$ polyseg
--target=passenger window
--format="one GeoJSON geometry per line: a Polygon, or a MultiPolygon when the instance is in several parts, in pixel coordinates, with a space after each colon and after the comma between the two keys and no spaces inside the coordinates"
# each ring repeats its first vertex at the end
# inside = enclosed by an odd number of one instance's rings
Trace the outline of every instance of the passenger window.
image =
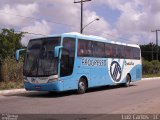
{"type": "Polygon", "coordinates": [[[106,43],[105,46],[105,56],[109,58],[112,57],[112,45],[108,43],[106,43]]]}
{"type": "Polygon", "coordinates": [[[117,46],[118,58],[124,58],[124,46],[120,45],[117,46]]]}
{"type": "Polygon", "coordinates": [[[78,46],[78,56],[82,57],[86,57],[89,56],[87,57],[92,56],[92,42],[90,41],[79,39],[78,46]]]}
{"type": "Polygon", "coordinates": [[[138,48],[133,48],[133,58],[136,59],[140,59],[140,49],[138,48]]]}
{"type": "Polygon", "coordinates": [[[92,43],[93,53],[93,57],[105,57],[104,50],[104,46],[105,48],[104,43],[100,42],[93,41],[92,43]]]}
{"type": "Polygon", "coordinates": [[[126,46],[125,49],[125,55],[126,59],[133,59],[133,52],[131,47],[126,46]]]}
{"type": "Polygon", "coordinates": [[[117,45],[112,45],[113,57],[114,58],[118,58],[117,47],[117,45]]]}

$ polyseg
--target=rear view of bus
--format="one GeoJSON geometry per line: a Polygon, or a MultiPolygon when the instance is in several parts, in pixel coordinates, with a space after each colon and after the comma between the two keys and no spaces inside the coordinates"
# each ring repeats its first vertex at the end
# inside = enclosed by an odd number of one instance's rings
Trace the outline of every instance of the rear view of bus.
{"type": "MultiPolygon", "coordinates": [[[[93,36],[89,36],[83,35],[76,33],[64,33],[64,34],[52,36],[52,37],[39,38],[30,40],[27,48],[25,58],[23,71],[24,79],[24,85],[26,90],[35,91],[58,91],[76,90],[80,93],[85,93],[88,88],[109,85],[123,84],[129,86],[131,82],[141,80],[142,72],[142,66],[141,61],[140,48],[138,45],[134,45],[121,43],[110,41],[104,38],[93,36]]],[[[16,54],[16,58],[18,61],[20,50],[17,50],[16,54]]]]}

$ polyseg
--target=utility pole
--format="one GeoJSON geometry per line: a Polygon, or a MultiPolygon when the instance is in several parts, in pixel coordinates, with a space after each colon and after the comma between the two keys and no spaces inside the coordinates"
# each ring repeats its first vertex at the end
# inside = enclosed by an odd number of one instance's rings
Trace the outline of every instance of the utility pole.
{"type": "Polygon", "coordinates": [[[159,52],[158,47],[158,31],[160,31],[160,30],[154,30],[150,32],[156,32],[156,51],[157,53],[156,58],[158,61],[158,50],[159,52]]]}
{"type": "Polygon", "coordinates": [[[153,43],[151,44],[152,50],[152,61],[153,59],[153,43]]]}
{"type": "Polygon", "coordinates": [[[87,2],[92,0],[82,0],[78,1],[74,0],[74,3],[81,3],[81,21],[80,26],[81,24],[80,31],[81,35],[83,32],[83,2],[87,2]]]}

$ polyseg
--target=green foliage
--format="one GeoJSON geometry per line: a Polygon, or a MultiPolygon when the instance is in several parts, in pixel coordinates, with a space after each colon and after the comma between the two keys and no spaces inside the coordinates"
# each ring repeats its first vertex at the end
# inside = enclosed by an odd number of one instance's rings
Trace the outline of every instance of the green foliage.
{"type": "Polygon", "coordinates": [[[153,66],[153,70],[152,73],[155,74],[160,73],[160,62],[158,60],[155,60],[151,61],[151,62],[153,66]]]}
{"type": "Polygon", "coordinates": [[[0,62],[2,62],[5,58],[9,56],[13,58],[15,54],[15,51],[18,49],[22,48],[22,46],[20,42],[20,41],[24,34],[23,32],[18,33],[14,33],[16,32],[12,29],[2,29],[0,32],[0,62]]]}
{"type": "Polygon", "coordinates": [[[160,72],[160,62],[157,60],[150,61],[144,60],[142,61],[142,65],[143,69],[142,67],[143,74],[159,74],[160,72]]]}
{"type": "MultiPolygon", "coordinates": [[[[151,61],[156,59],[157,49],[156,45],[154,43],[150,43],[145,45],[140,45],[141,51],[141,56],[146,60],[151,61]]],[[[160,54],[160,47],[160,46],[158,46],[158,50],[160,54]]],[[[160,59],[160,55],[159,56],[159,61],[160,59]]]]}
{"type": "Polygon", "coordinates": [[[142,67],[143,74],[153,73],[152,72],[153,66],[151,62],[144,60],[143,59],[142,65],[143,69],[142,67]]]}
{"type": "MultiPolygon", "coordinates": [[[[12,77],[8,76],[8,79],[7,76],[8,75],[13,73],[10,73],[11,71],[13,72],[13,70],[6,71],[9,69],[15,69],[16,65],[14,64],[13,63],[13,59],[15,59],[15,54],[16,50],[22,48],[22,46],[20,42],[21,38],[25,35],[24,34],[23,32],[17,33],[13,30],[15,29],[4,29],[0,30],[0,81],[1,81],[5,80],[3,79],[8,80],[11,78],[13,79],[13,75],[14,76],[16,76],[15,73],[12,75],[12,77]],[[14,66],[11,65],[13,64],[14,66]],[[11,60],[9,60],[10,58],[11,60]],[[10,63],[8,62],[10,61],[10,63]],[[5,69],[4,67],[5,65],[5,69]]],[[[19,72],[18,70],[17,72],[19,72]]]]}

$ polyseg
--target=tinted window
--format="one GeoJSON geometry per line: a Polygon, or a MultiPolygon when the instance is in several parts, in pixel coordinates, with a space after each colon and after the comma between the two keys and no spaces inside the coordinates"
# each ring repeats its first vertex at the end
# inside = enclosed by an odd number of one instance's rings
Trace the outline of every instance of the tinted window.
{"type": "Polygon", "coordinates": [[[113,53],[112,57],[114,58],[118,58],[117,45],[113,44],[112,45],[112,55],[113,53]]]}
{"type": "Polygon", "coordinates": [[[132,59],[133,57],[132,51],[131,47],[125,46],[125,58],[128,59],[132,59]]]}
{"type": "Polygon", "coordinates": [[[124,52],[124,46],[120,45],[117,45],[117,57],[120,58],[124,58],[125,57],[124,52]]]}
{"type": "Polygon", "coordinates": [[[115,58],[125,58],[124,50],[124,46],[123,45],[119,45],[106,43],[105,46],[105,53],[106,57],[115,58]]]}
{"type": "Polygon", "coordinates": [[[105,46],[105,56],[109,58],[113,56],[112,49],[112,45],[108,43],[106,43],[105,46]]]}
{"type": "Polygon", "coordinates": [[[58,74],[58,62],[56,58],[54,58],[54,48],[60,44],[60,37],[50,37],[48,38],[43,38],[31,40],[28,45],[28,47],[25,59],[24,67],[24,71],[23,71],[25,76],[31,76],[29,77],[40,76],[40,77],[54,75],[58,74]]]}
{"type": "Polygon", "coordinates": [[[68,76],[72,74],[74,65],[75,51],[75,40],[72,38],[64,38],[63,43],[63,47],[61,59],[61,64],[60,68],[61,68],[60,72],[60,76],[62,77],[64,76],[68,76]]]}
{"type": "Polygon", "coordinates": [[[78,46],[78,56],[85,57],[101,57],[114,58],[118,58],[135,59],[140,59],[140,49],[138,48],[131,47],[127,46],[114,44],[108,43],[106,43],[94,41],[85,40],[79,39],[78,46]]]}
{"type": "Polygon", "coordinates": [[[140,59],[140,49],[138,48],[133,48],[133,58],[136,59],[140,59]]]}
{"type": "Polygon", "coordinates": [[[80,56],[87,57],[88,55],[88,57],[91,56],[92,56],[92,42],[90,41],[84,40],[80,40],[79,38],[78,47],[78,56],[80,56]]]}
{"type": "Polygon", "coordinates": [[[101,42],[92,41],[93,55],[93,57],[105,57],[105,52],[104,54],[105,45],[104,47],[105,44],[101,42]]]}

